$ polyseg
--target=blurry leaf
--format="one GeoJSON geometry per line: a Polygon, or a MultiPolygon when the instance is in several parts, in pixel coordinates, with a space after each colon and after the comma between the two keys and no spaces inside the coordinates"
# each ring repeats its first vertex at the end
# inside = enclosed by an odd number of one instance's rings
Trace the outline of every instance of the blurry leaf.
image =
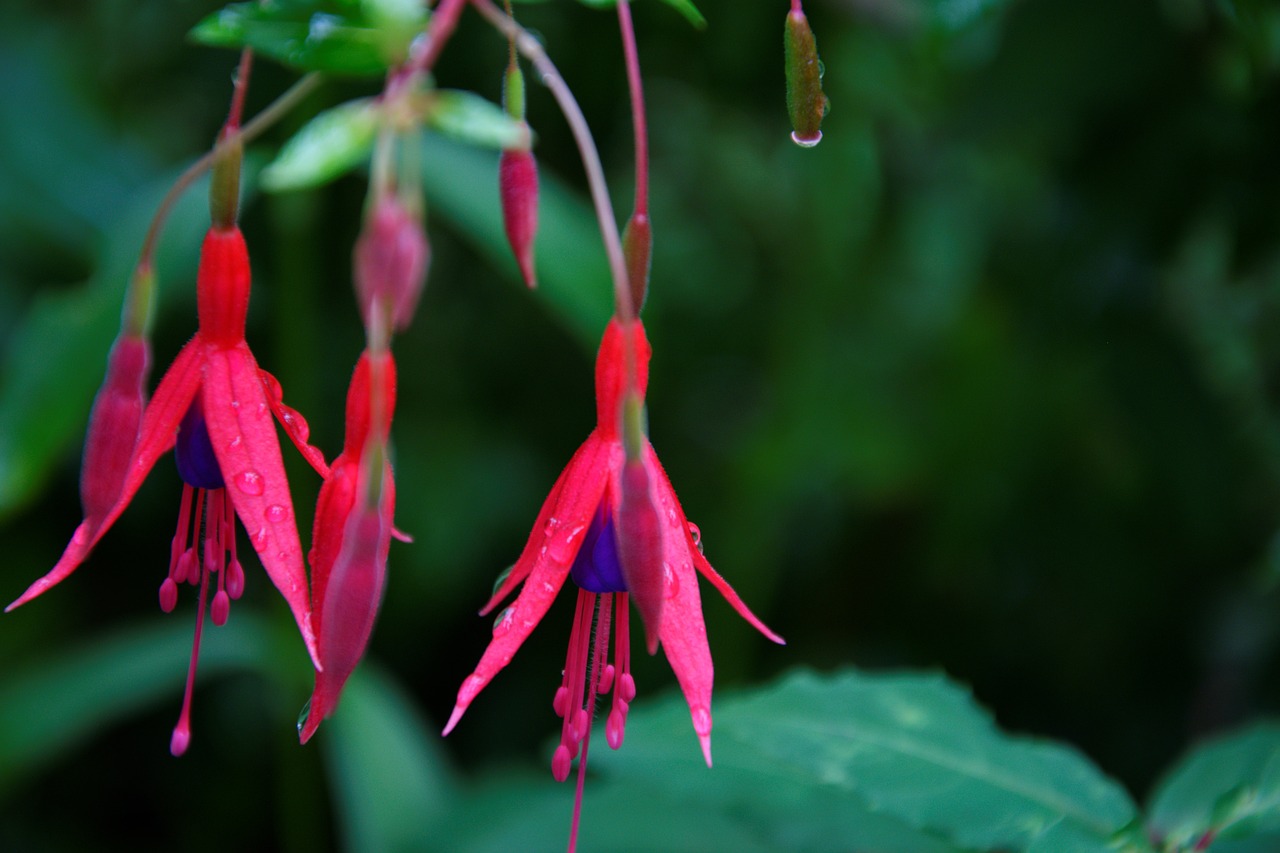
{"type": "Polygon", "coordinates": [[[380,75],[406,57],[409,43],[425,22],[425,10],[415,24],[400,4],[384,0],[358,5],[352,2],[333,2],[234,3],[207,17],[192,29],[190,36],[196,42],[216,47],[239,48],[247,46],[298,69],[359,76],[380,75]]]}
{"type": "MultiPolygon", "coordinates": [[[[539,285],[531,297],[542,300],[587,347],[595,348],[612,308],[611,280],[595,217],[588,204],[545,170],[539,177],[539,230],[536,241],[537,255],[545,261],[538,266],[539,285]]],[[[455,224],[480,250],[509,272],[513,282],[521,282],[521,292],[525,291],[511,254],[502,224],[497,178],[498,154],[470,148],[432,134],[423,141],[423,180],[433,209],[455,224]]]]}
{"type": "Polygon", "coordinates": [[[527,124],[513,118],[497,105],[477,95],[465,91],[443,90],[432,95],[426,118],[427,127],[462,142],[501,150],[530,147],[531,141],[527,124]]]}
{"type": "MultiPolygon", "coordinates": [[[[691,0],[661,0],[679,12],[694,26],[701,29],[706,27],[707,21],[691,0]]],[[[616,0],[578,0],[584,5],[596,8],[613,8],[616,4],[616,0]]]]}
{"type": "MultiPolygon", "coordinates": [[[[1199,746],[1181,760],[1157,788],[1150,807],[1151,830],[1175,849],[1189,849],[1211,830],[1220,839],[1246,840],[1263,834],[1280,835],[1280,721],[1258,724],[1199,746]]],[[[1216,853],[1220,848],[1216,841],[1211,849],[1216,853]]]]}
{"type": "Polygon", "coordinates": [[[453,786],[436,731],[429,731],[411,700],[385,675],[365,661],[348,682],[336,713],[320,727],[316,737],[323,742],[330,767],[335,805],[341,815],[346,851],[402,851],[420,846],[429,824],[450,811],[453,786]]]}
{"type": "MultiPolygon", "coordinates": [[[[75,748],[94,734],[145,709],[160,699],[172,701],[176,718],[189,659],[192,630],[190,621],[165,619],[131,627],[67,651],[60,651],[17,672],[7,672],[0,686],[0,791],[14,784],[43,764],[75,748]]],[[[242,608],[235,616],[234,630],[208,632],[201,648],[200,679],[233,670],[266,668],[271,642],[261,622],[242,608]]],[[[167,749],[169,731],[156,732],[157,750],[167,749]]]]}
{"type": "Polygon", "coordinates": [[[852,849],[922,849],[920,839],[929,837],[976,849],[1028,850],[1048,833],[1071,844],[1039,846],[1041,850],[1108,850],[1113,839],[1137,818],[1127,794],[1076,751],[1066,746],[1001,733],[967,693],[938,675],[843,673],[827,677],[801,671],[765,689],[740,693],[721,701],[715,712],[714,770],[703,767],[687,709],[678,699],[633,713],[623,751],[592,758],[613,779],[647,783],[743,815],[784,849],[796,843],[829,850],[831,840],[874,828],[878,835],[851,843],[852,849]]]}
{"type": "Polygon", "coordinates": [[[920,0],[921,11],[928,22],[936,27],[952,32],[964,29],[977,22],[996,13],[1000,8],[1009,4],[1011,0],[920,0]]]}
{"type": "Polygon", "coordinates": [[[374,141],[378,125],[378,114],[373,100],[368,97],[347,102],[317,114],[287,142],[276,158],[261,174],[262,185],[271,191],[291,190],[317,186],[340,176],[361,163],[368,155],[374,141]]]}

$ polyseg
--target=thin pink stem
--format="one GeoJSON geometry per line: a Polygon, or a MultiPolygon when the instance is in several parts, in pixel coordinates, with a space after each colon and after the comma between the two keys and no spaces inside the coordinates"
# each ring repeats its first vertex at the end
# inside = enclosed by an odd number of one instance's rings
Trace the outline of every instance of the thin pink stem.
{"type": "Polygon", "coordinates": [[[242,51],[235,79],[232,100],[227,122],[224,128],[224,135],[228,135],[240,127],[247,88],[252,66],[253,53],[252,48],[246,47],[242,51]]]}
{"type": "Polygon", "coordinates": [[[206,609],[209,580],[209,572],[204,566],[196,569],[201,572],[201,582],[191,658],[189,665],[180,718],[173,731],[171,739],[171,754],[177,757],[182,756],[188,748],[191,736],[190,727],[190,712],[205,610],[206,609]]]}
{"type": "Polygon", "coordinates": [[[441,0],[431,17],[427,38],[408,60],[401,74],[402,80],[416,73],[429,71],[434,65],[453,32],[462,9],[467,5],[468,0],[441,0]]]}
{"type": "Polygon", "coordinates": [[[617,6],[629,87],[635,138],[636,175],[635,184],[635,216],[648,216],[648,168],[649,164],[647,126],[644,97],[633,23],[628,0],[618,0],[617,6]]]}
{"type": "Polygon", "coordinates": [[[792,0],[792,14],[803,14],[803,12],[801,0],[792,0]]]}

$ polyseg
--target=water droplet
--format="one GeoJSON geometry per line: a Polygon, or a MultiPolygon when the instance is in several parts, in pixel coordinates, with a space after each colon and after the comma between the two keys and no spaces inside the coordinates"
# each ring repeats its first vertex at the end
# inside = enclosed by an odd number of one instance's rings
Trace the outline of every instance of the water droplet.
{"type": "Polygon", "coordinates": [[[692,522],[687,522],[689,531],[692,537],[694,544],[697,548],[700,554],[705,554],[704,550],[700,530],[697,525],[692,522]]]}
{"type": "Polygon", "coordinates": [[[267,410],[267,404],[263,402],[258,403],[256,413],[259,418],[265,417],[267,410]]]}
{"type": "Polygon", "coordinates": [[[264,488],[263,478],[258,472],[251,470],[246,470],[237,475],[234,482],[240,491],[248,495],[255,496],[259,496],[263,494],[264,488]]]}
{"type": "Polygon", "coordinates": [[[241,445],[242,441],[241,436],[236,436],[228,443],[227,448],[229,450],[233,450],[241,445]]]}
{"type": "Polygon", "coordinates": [[[679,593],[679,580],[669,563],[663,562],[664,588],[664,594],[666,599],[672,599],[679,593]]]}
{"type": "Polygon", "coordinates": [[[817,131],[815,136],[807,137],[802,137],[793,131],[791,137],[794,143],[799,146],[805,148],[813,148],[821,141],[822,137],[821,131],[817,131]]]}
{"type": "Polygon", "coordinates": [[[268,530],[264,527],[259,529],[252,535],[251,539],[255,550],[260,550],[266,545],[268,537],[268,530]]]}
{"type": "Polygon", "coordinates": [[[288,510],[284,507],[280,505],[271,505],[266,508],[264,515],[267,521],[273,523],[279,523],[285,521],[288,517],[288,510]]]}
{"type": "Polygon", "coordinates": [[[550,540],[549,545],[551,558],[558,563],[567,563],[576,556],[578,543],[578,539],[586,528],[582,525],[578,525],[566,534],[558,536],[550,540]]]}
{"type": "Polygon", "coordinates": [[[559,527],[560,523],[559,519],[551,515],[548,519],[544,527],[544,536],[552,536],[559,527]]]}
{"type": "Polygon", "coordinates": [[[240,407],[240,402],[237,400],[232,400],[231,403],[232,408],[237,409],[240,407]]]}
{"type": "Polygon", "coordinates": [[[494,621],[492,634],[495,639],[506,635],[510,631],[514,621],[515,615],[515,610],[514,606],[508,606],[502,610],[494,621]]]}
{"type": "Polygon", "coordinates": [[[709,710],[703,706],[696,706],[691,709],[691,714],[694,730],[700,736],[705,736],[709,735],[712,729],[712,722],[709,710]]]}
{"type": "Polygon", "coordinates": [[[309,718],[311,707],[311,700],[308,699],[301,710],[297,720],[297,728],[300,733],[309,718]]]}

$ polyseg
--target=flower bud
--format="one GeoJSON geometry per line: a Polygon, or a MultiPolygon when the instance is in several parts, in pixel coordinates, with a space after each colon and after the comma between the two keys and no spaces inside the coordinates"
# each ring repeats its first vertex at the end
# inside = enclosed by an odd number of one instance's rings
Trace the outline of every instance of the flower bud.
{"type": "Polygon", "coordinates": [[[621,496],[617,520],[618,554],[627,589],[640,614],[645,632],[647,648],[651,655],[658,649],[663,605],[666,589],[662,524],[653,496],[646,459],[627,459],[621,471],[621,496]]]}
{"type": "Polygon", "coordinates": [[[413,213],[393,194],[387,193],[376,199],[355,246],[354,259],[354,274],[357,297],[365,323],[369,321],[374,300],[384,300],[390,308],[390,318],[396,329],[403,330],[411,320],[425,281],[430,261],[430,246],[419,217],[413,213]]]}
{"type": "Polygon", "coordinates": [[[822,138],[821,123],[829,108],[828,100],[823,92],[821,82],[823,67],[818,55],[814,36],[804,13],[796,6],[787,14],[784,44],[788,108],[793,129],[792,138],[795,143],[804,147],[814,147],[822,138]]]}
{"type": "Polygon", "coordinates": [[[521,273],[529,288],[537,286],[534,260],[534,243],[538,222],[538,179],[536,163],[531,152],[527,150],[507,150],[502,153],[499,166],[499,185],[505,231],[521,273]]]}
{"type": "Polygon", "coordinates": [[[106,377],[94,401],[85,444],[81,480],[81,499],[86,519],[100,523],[117,501],[126,477],[128,465],[136,443],[146,402],[146,387],[150,364],[150,348],[146,339],[122,334],[115,341],[110,352],[106,377]]]}

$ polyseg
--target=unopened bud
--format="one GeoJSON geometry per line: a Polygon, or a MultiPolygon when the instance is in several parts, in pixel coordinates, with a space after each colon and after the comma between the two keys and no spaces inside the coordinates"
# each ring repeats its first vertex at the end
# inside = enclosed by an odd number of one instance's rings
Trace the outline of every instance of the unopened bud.
{"type": "Polygon", "coordinates": [[[81,480],[81,498],[86,519],[96,526],[110,512],[120,495],[138,436],[146,400],[146,387],[150,364],[150,346],[145,338],[122,335],[116,339],[109,356],[106,377],[95,399],[91,413],[84,451],[81,480]]]}
{"type": "Polygon", "coordinates": [[[534,260],[534,245],[538,222],[538,177],[536,163],[530,150],[505,150],[501,156],[499,167],[499,185],[505,231],[525,283],[531,288],[536,287],[536,276],[534,260]]]}
{"type": "Polygon", "coordinates": [[[212,223],[215,227],[226,229],[235,225],[238,217],[241,166],[243,158],[243,144],[238,134],[233,137],[224,132],[215,149],[211,173],[210,196],[210,211],[212,223]]]}
{"type": "Polygon", "coordinates": [[[647,466],[643,459],[627,459],[621,473],[621,498],[618,511],[617,528],[619,558],[627,588],[643,622],[648,652],[652,655],[658,649],[663,604],[666,592],[663,538],[660,515],[654,501],[647,466]]]}
{"type": "Polygon", "coordinates": [[[412,213],[391,193],[377,199],[365,221],[364,227],[356,243],[354,255],[354,274],[357,297],[364,319],[368,324],[374,302],[384,300],[390,308],[390,319],[396,329],[405,329],[411,320],[425,281],[430,261],[430,246],[420,219],[412,213]]]}
{"type": "Polygon", "coordinates": [[[652,251],[652,232],[650,220],[646,214],[634,213],[625,226],[622,237],[622,242],[634,312],[639,315],[646,299],[650,274],[652,251]]]}
{"type": "Polygon", "coordinates": [[[829,108],[828,100],[822,89],[823,66],[817,52],[815,39],[806,17],[797,7],[787,14],[784,45],[787,88],[787,103],[793,129],[792,140],[803,147],[814,147],[822,138],[821,123],[829,108]]]}

